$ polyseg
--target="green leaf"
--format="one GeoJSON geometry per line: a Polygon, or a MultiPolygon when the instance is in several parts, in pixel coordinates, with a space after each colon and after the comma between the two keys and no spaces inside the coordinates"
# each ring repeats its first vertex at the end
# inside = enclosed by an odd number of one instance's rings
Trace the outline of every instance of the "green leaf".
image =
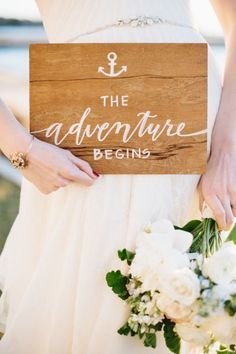
{"type": "Polygon", "coordinates": [[[175,229],[185,230],[183,231],[191,232],[199,226],[202,222],[201,220],[191,220],[191,221],[187,223],[187,224],[182,227],[175,226],[174,225],[175,229]]]}
{"type": "Polygon", "coordinates": [[[119,257],[122,261],[127,260],[128,265],[131,265],[133,259],[135,255],[135,253],[131,251],[126,250],[128,249],[124,249],[122,250],[118,250],[118,255],[119,257]]]}
{"type": "Polygon", "coordinates": [[[155,325],[149,325],[149,328],[151,328],[155,330],[156,331],[161,331],[163,326],[163,322],[159,322],[155,325]]]}
{"type": "Polygon", "coordinates": [[[221,353],[226,353],[228,350],[227,346],[223,345],[220,345],[220,347],[217,352],[218,354],[218,352],[221,353]]]}
{"type": "Polygon", "coordinates": [[[229,234],[227,240],[228,241],[233,241],[236,245],[236,223],[233,228],[229,234]]]}
{"type": "Polygon", "coordinates": [[[131,329],[130,334],[132,336],[136,336],[134,335],[138,334],[131,329]]]}
{"type": "Polygon", "coordinates": [[[141,326],[139,326],[138,329],[138,335],[141,340],[145,334],[143,331],[141,334],[141,326]]]}
{"type": "Polygon", "coordinates": [[[107,285],[113,289],[111,290],[121,298],[121,299],[126,300],[129,296],[128,290],[127,290],[126,286],[129,282],[129,278],[128,277],[121,274],[120,270],[116,270],[118,271],[112,271],[107,273],[106,276],[107,285]]]}
{"type": "Polygon", "coordinates": [[[164,336],[166,344],[170,351],[176,354],[178,354],[180,353],[181,345],[181,340],[180,338],[174,329],[175,327],[175,323],[167,319],[165,319],[164,321],[163,319],[164,325],[164,329],[163,327],[164,332],[164,336]]]}
{"type": "Polygon", "coordinates": [[[230,316],[234,316],[236,312],[236,307],[234,306],[233,305],[230,300],[227,300],[224,305],[225,310],[230,316]]]}
{"type": "Polygon", "coordinates": [[[233,351],[227,348],[223,349],[216,350],[218,351],[215,353],[220,354],[236,354],[236,351],[233,351]]]}
{"type": "Polygon", "coordinates": [[[225,310],[230,316],[234,316],[236,313],[236,295],[232,295],[230,299],[230,300],[225,301],[224,306],[225,310]]]}
{"type": "Polygon", "coordinates": [[[193,240],[192,244],[190,248],[190,253],[193,252],[198,252],[202,254],[204,255],[202,256],[208,257],[213,254],[221,247],[222,241],[222,240],[218,226],[216,222],[216,221],[211,218],[205,218],[198,227],[193,230],[192,232],[193,236],[193,240]]]}
{"type": "Polygon", "coordinates": [[[130,328],[128,323],[126,323],[116,331],[121,335],[125,335],[126,336],[130,333],[131,329],[132,328],[130,328]]]}
{"type": "Polygon", "coordinates": [[[156,348],[156,334],[154,333],[145,333],[145,337],[144,344],[145,347],[149,347],[156,348]]]}

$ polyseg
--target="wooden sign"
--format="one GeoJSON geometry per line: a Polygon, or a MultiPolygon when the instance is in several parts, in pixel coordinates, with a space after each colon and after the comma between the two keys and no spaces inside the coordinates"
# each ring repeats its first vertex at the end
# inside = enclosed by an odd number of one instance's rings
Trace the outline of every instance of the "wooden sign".
{"type": "Polygon", "coordinates": [[[99,174],[202,174],[205,170],[207,159],[207,44],[111,43],[84,43],[82,44],[30,44],[30,131],[40,139],[70,150],[76,155],[89,162],[99,174]]]}

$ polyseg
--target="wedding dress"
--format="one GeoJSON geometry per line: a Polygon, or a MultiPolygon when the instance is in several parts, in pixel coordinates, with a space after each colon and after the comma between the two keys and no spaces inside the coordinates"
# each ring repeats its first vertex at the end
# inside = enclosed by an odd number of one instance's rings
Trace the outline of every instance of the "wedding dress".
{"type": "MultiPolygon", "coordinates": [[[[23,178],[19,212],[13,225],[0,259],[0,282],[3,293],[0,302],[0,330],[5,333],[0,343],[0,354],[149,354],[154,353],[165,354],[170,352],[165,349],[161,333],[158,338],[158,346],[156,350],[145,348],[137,338],[117,335],[117,330],[125,321],[128,313],[127,306],[106,286],[105,275],[107,271],[118,268],[120,264],[117,259],[117,249],[134,247],[136,233],[147,220],[153,221],[164,217],[181,226],[191,218],[199,218],[197,185],[200,175],[104,175],[99,178],[92,187],[86,187],[74,182],[68,186],[48,195],[41,194],[31,183],[23,178]]],[[[199,32],[194,29],[189,0],[38,0],[38,5],[50,43],[85,42],[205,42],[199,32]],[[119,19],[139,16],[158,16],[170,22],[141,27],[123,26],[108,26],[119,19]],[[180,23],[175,26],[172,22],[180,23]]],[[[210,139],[219,103],[221,91],[221,80],[211,51],[209,48],[208,113],[208,154],[210,147],[210,139]]],[[[188,345],[184,345],[183,353],[189,354],[191,350],[188,345]]]]}

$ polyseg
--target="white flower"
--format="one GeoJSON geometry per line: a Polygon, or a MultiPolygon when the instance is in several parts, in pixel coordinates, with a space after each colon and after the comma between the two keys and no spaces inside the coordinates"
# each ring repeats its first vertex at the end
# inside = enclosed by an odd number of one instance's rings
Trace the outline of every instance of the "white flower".
{"type": "Polygon", "coordinates": [[[189,267],[190,263],[189,259],[186,253],[192,242],[192,234],[179,230],[175,230],[171,222],[165,219],[156,222],[152,224],[150,223],[144,227],[144,231],[139,234],[137,238],[136,245],[135,256],[130,267],[129,272],[135,277],[142,282],[142,291],[156,291],[159,287],[160,277],[163,277],[166,273],[178,268],[189,267]]]}
{"type": "Polygon", "coordinates": [[[212,295],[214,298],[226,301],[226,300],[230,299],[231,295],[232,295],[236,294],[236,282],[230,282],[232,283],[227,283],[214,286],[212,289],[212,295]]]}
{"type": "Polygon", "coordinates": [[[177,323],[176,326],[176,330],[180,337],[185,341],[191,343],[193,343],[200,346],[204,346],[210,343],[211,339],[210,333],[205,330],[196,327],[191,325],[190,323],[180,324],[182,323],[177,323]]]}
{"type": "Polygon", "coordinates": [[[193,237],[191,233],[185,231],[179,230],[175,230],[174,226],[170,221],[166,219],[162,219],[155,222],[147,224],[144,228],[144,231],[139,234],[136,244],[138,248],[148,248],[153,247],[158,250],[163,249],[175,248],[181,252],[186,252],[189,248],[191,246],[193,237]]]}
{"type": "Polygon", "coordinates": [[[129,323],[130,329],[131,327],[133,331],[136,332],[138,331],[139,323],[139,316],[135,314],[131,314],[131,315],[128,320],[128,325],[129,323]]]}
{"type": "Polygon", "coordinates": [[[225,311],[222,315],[215,316],[213,315],[207,318],[202,326],[202,328],[208,331],[212,332],[216,340],[220,342],[228,345],[232,344],[236,342],[236,318],[234,317],[229,316],[225,311]]]}
{"type": "Polygon", "coordinates": [[[168,295],[173,301],[177,301],[181,304],[187,306],[193,304],[200,295],[200,283],[198,278],[196,274],[190,269],[185,267],[186,268],[172,270],[162,278],[160,289],[161,293],[168,295]]]}
{"type": "Polygon", "coordinates": [[[134,280],[132,278],[130,281],[126,286],[127,289],[130,295],[134,295],[136,287],[136,284],[134,280]]]}
{"type": "MultiPolygon", "coordinates": [[[[129,270],[133,277],[135,277],[141,281],[142,282],[146,281],[146,287],[148,288],[147,291],[151,289],[156,290],[158,286],[159,282],[159,275],[155,270],[152,263],[150,261],[148,252],[146,250],[138,249],[140,250],[136,250],[136,254],[133,260],[129,270]]],[[[142,286],[142,291],[145,291],[142,286]]]]}
{"type": "Polygon", "coordinates": [[[183,305],[171,299],[166,295],[160,293],[156,300],[156,303],[159,309],[169,318],[173,320],[188,320],[196,311],[196,306],[189,306],[183,305]]]}
{"type": "Polygon", "coordinates": [[[225,242],[219,250],[210,257],[206,259],[203,265],[203,274],[208,277],[217,284],[223,284],[228,283],[236,279],[236,245],[231,241],[229,242],[225,242]]]}
{"type": "Polygon", "coordinates": [[[151,301],[147,303],[145,307],[145,313],[151,316],[152,315],[156,312],[156,303],[155,303],[152,301],[151,301]]]}
{"type": "Polygon", "coordinates": [[[175,269],[189,266],[189,260],[187,255],[183,254],[178,251],[174,249],[164,250],[144,250],[140,248],[136,250],[136,254],[134,258],[130,267],[129,272],[135,277],[142,282],[141,287],[142,291],[154,291],[160,288],[160,279],[164,277],[168,273],[175,269]]]}

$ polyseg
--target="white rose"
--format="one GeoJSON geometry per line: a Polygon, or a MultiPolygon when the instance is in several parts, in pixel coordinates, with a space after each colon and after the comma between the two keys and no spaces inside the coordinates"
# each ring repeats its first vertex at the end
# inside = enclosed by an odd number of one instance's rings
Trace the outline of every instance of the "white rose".
{"type": "Polygon", "coordinates": [[[169,318],[173,320],[189,320],[192,315],[196,313],[196,306],[186,306],[174,301],[167,296],[163,294],[159,294],[156,299],[156,303],[158,308],[169,318]]]}
{"type": "Polygon", "coordinates": [[[189,323],[184,324],[178,323],[176,325],[176,330],[179,335],[184,341],[195,344],[195,345],[204,346],[210,343],[211,339],[210,333],[203,329],[193,326],[189,323]]]}
{"type": "Polygon", "coordinates": [[[215,285],[212,289],[212,296],[216,299],[226,300],[230,299],[231,295],[232,295],[236,294],[236,283],[234,282],[230,282],[232,283],[228,283],[217,285],[215,285]]]}
{"type": "Polygon", "coordinates": [[[179,230],[175,230],[174,227],[170,221],[163,219],[165,220],[160,220],[152,224],[150,223],[144,227],[144,231],[139,234],[136,241],[136,248],[135,253],[136,253],[129,270],[130,274],[138,279],[142,282],[142,291],[154,291],[159,289],[160,277],[163,277],[166,273],[178,268],[189,267],[190,263],[189,259],[186,253],[184,253],[190,246],[192,242],[192,234],[179,230]]]}
{"type": "Polygon", "coordinates": [[[152,250],[144,250],[140,248],[136,250],[136,254],[133,260],[129,270],[131,274],[142,282],[142,291],[154,291],[160,289],[160,280],[167,273],[177,268],[189,267],[189,260],[187,255],[183,254],[178,251],[174,249],[169,249],[168,251],[160,250],[156,251],[152,250]]]}
{"type": "Polygon", "coordinates": [[[137,247],[146,248],[151,249],[149,248],[154,248],[158,250],[165,249],[174,248],[182,252],[186,252],[189,248],[191,246],[193,237],[191,233],[185,231],[179,230],[175,230],[174,226],[170,221],[166,219],[162,219],[155,222],[147,224],[144,228],[144,231],[138,235],[136,243],[137,247]]]}
{"type": "Polygon", "coordinates": [[[181,304],[187,306],[193,304],[200,295],[200,282],[197,276],[193,271],[188,268],[184,268],[180,269],[175,269],[171,271],[162,278],[160,287],[160,291],[164,294],[168,295],[173,301],[177,301],[181,304]]]}
{"type": "Polygon", "coordinates": [[[218,341],[227,345],[233,344],[236,343],[236,318],[234,317],[229,316],[229,315],[225,313],[222,315],[216,316],[212,316],[207,318],[202,326],[202,328],[208,331],[212,332],[212,333],[216,339],[218,341]]]}
{"type": "Polygon", "coordinates": [[[231,241],[229,242],[225,242],[219,250],[210,257],[206,259],[203,265],[203,274],[208,277],[217,284],[221,284],[228,283],[236,279],[236,245],[231,241]]]}
{"type": "Polygon", "coordinates": [[[137,251],[136,249],[136,254],[129,269],[129,273],[140,281],[142,282],[141,292],[151,290],[155,291],[159,286],[159,274],[156,270],[155,263],[154,265],[151,259],[150,255],[147,251],[142,249],[138,249],[137,251]]]}
{"type": "Polygon", "coordinates": [[[140,279],[142,283],[141,288],[141,292],[149,291],[154,292],[159,288],[160,279],[159,274],[151,269],[150,269],[149,273],[144,277],[143,278],[139,277],[139,281],[140,279]]]}
{"type": "Polygon", "coordinates": [[[129,273],[130,273],[135,277],[139,278],[141,280],[143,279],[149,274],[150,270],[150,264],[148,258],[148,253],[147,251],[142,249],[138,249],[137,251],[136,249],[136,253],[134,258],[129,269],[129,273]]]}

